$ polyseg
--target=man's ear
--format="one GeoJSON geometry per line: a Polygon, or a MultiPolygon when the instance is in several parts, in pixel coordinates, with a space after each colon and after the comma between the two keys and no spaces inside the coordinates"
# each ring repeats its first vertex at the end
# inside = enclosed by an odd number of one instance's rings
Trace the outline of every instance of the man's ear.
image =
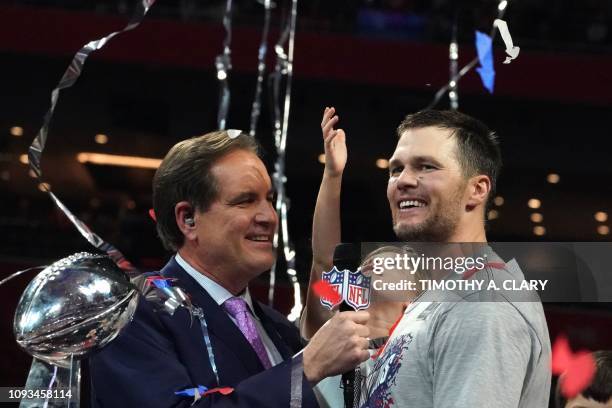
{"type": "Polygon", "coordinates": [[[478,175],[473,177],[468,180],[468,194],[466,206],[467,211],[471,211],[480,206],[485,207],[490,193],[491,193],[491,181],[489,177],[485,175],[478,175]]]}
{"type": "Polygon", "coordinates": [[[189,202],[185,201],[181,201],[176,204],[174,208],[175,216],[175,221],[179,229],[184,235],[186,240],[192,240],[196,238],[196,217],[195,210],[189,202]]]}

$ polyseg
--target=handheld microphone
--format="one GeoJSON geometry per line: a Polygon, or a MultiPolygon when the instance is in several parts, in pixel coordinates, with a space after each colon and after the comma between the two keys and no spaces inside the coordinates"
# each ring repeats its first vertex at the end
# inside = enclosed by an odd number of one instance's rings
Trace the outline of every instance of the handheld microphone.
{"type": "Polygon", "coordinates": [[[352,243],[339,243],[335,248],[333,256],[333,262],[334,266],[336,266],[338,270],[342,270],[347,269],[352,271],[356,271],[360,265],[361,254],[360,253],[360,245],[352,243]]]}
{"type": "MultiPolygon", "coordinates": [[[[342,243],[337,245],[334,251],[333,263],[336,268],[341,271],[345,269],[352,271],[356,271],[360,263],[360,246],[352,243],[342,243]]],[[[343,389],[345,408],[353,408],[355,396],[355,371],[354,369],[342,374],[341,381],[343,389]]],[[[351,307],[343,301],[339,307],[339,311],[352,311],[351,307]]]]}

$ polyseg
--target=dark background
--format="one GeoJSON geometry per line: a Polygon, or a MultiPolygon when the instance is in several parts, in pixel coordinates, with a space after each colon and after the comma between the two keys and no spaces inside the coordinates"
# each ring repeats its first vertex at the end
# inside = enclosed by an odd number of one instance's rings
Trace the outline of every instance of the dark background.
{"type": "MultiPolygon", "coordinates": [[[[336,106],[348,138],[349,160],[343,186],[343,238],[352,241],[392,241],[393,237],[385,194],[387,173],[375,165],[376,159],[389,157],[395,145],[395,129],[405,114],[424,108],[448,78],[448,48],[454,20],[457,24],[460,67],[475,57],[474,30],[489,31],[497,11],[497,1],[302,1],[298,10],[294,74],[287,156],[287,188],[291,202],[289,228],[296,247],[299,278],[306,283],[310,262],[311,219],[322,168],[317,156],[322,153],[319,121],[324,106],[336,106]]],[[[595,212],[609,212],[612,203],[610,131],[612,100],[612,4],[608,1],[510,1],[505,18],[521,55],[509,65],[505,65],[502,39],[495,39],[495,94],[489,95],[473,70],[459,82],[460,110],[484,121],[501,136],[504,161],[498,192],[505,200],[488,224],[490,241],[608,241],[610,221],[596,221],[595,212]],[[545,235],[535,236],[527,202],[531,198],[540,198],[545,235]],[[547,183],[549,173],[559,174],[559,183],[547,183]]],[[[221,52],[224,33],[220,23],[225,1],[158,1],[139,28],[114,38],[105,48],[91,56],[77,85],[61,93],[42,162],[44,178],[71,210],[142,269],[156,269],[169,257],[157,240],[153,222],[148,216],[152,170],[78,164],[74,156],[83,151],[161,158],[179,140],[215,129],[219,91],[213,58],[221,52]],[[109,136],[107,144],[96,144],[93,137],[100,132],[109,136]]],[[[84,44],[125,26],[133,4],[122,1],[66,1],[6,1],[0,4],[0,277],[27,266],[45,265],[77,251],[91,249],[28,174],[28,166],[19,162],[41,125],[53,90],[73,55],[84,44]],[[22,127],[23,136],[12,136],[11,127],[22,127]]],[[[229,128],[248,129],[264,6],[254,1],[234,1],[229,128]]],[[[569,334],[573,348],[612,348],[609,330],[612,318],[607,305],[545,305],[552,340],[561,332],[569,334]]],[[[12,318],[18,298],[33,274],[27,274],[0,288],[2,323],[0,334],[0,385],[23,385],[31,358],[17,349],[12,336],[12,318]]],[[[269,91],[265,90],[257,137],[266,148],[266,162],[271,167],[274,155],[269,91]]],[[[286,278],[281,270],[275,307],[288,312],[292,302],[286,278]]],[[[280,0],[273,14],[270,47],[277,39],[289,2],[280,0]]],[[[267,276],[254,283],[254,291],[262,300],[267,290],[267,276]]],[[[448,108],[447,96],[436,107],[448,108]]],[[[268,69],[274,66],[270,48],[268,69]]]]}

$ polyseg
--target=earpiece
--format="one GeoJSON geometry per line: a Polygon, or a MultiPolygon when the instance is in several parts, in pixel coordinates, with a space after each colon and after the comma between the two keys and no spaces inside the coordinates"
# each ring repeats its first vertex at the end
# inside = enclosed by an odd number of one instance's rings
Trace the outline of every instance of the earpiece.
{"type": "Polygon", "coordinates": [[[195,226],[195,222],[193,217],[186,217],[184,220],[185,224],[190,227],[191,227],[195,226]]]}

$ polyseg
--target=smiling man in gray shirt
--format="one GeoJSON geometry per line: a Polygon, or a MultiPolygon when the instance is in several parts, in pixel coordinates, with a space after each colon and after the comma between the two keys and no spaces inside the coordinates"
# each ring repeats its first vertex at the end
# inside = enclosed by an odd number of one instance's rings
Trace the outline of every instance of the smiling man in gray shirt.
{"type": "MultiPolygon", "coordinates": [[[[538,300],[519,302],[503,293],[494,294],[476,290],[451,300],[426,292],[406,310],[383,352],[367,370],[362,398],[363,406],[370,407],[516,407],[543,408],[548,406],[551,376],[550,369],[551,347],[542,306],[538,300]]],[[[487,205],[495,195],[496,179],[501,167],[501,155],[496,135],[479,121],[456,111],[438,111],[426,110],[406,117],[398,129],[398,144],[390,160],[387,194],[392,214],[394,231],[401,241],[422,241],[446,243],[486,243],[485,220],[487,205]]],[[[504,264],[500,259],[468,278],[498,281],[505,279],[523,280],[523,275],[515,261],[504,264]]]]}
{"type": "MultiPolygon", "coordinates": [[[[536,298],[515,300],[519,295],[506,292],[494,292],[484,289],[458,293],[452,292],[425,292],[419,300],[408,307],[380,356],[373,361],[361,367],[363,379],[361,407],[497,407],[546,408],[548,404],[551,375],[550,366],[550,343],[541,303],[536,298]]],[[[514,260],[500,267],[487,266],[469,278],[483,281],[485,289],[492,280],[500,287],[503,280],[522,281],[523,274],[514,260]]]]}
{"type": "MultiPolygon", "coordinates": [[[[485,248],[488,256],[487,264],[477,272],[462,276],[450,271],[450,276],[467,281],[475,280],[484,281],[484,287],[463,285],[463,292],[427,290],[405,310],[402,316],[385,316],[391,321],[400,318],[384,349],[360,366],[360,379],[355,385],[361,392],[355,406],[385,408],[395,407],[442,408],[506,407],[543,408],[549,407],[551,346],[542,305],[537,295],[488,290],[488,282],[494,282],[501,287],[504,280],[513,280],[518,288],[525,277],[514,260],[504,264],[488,247],[485,226],[487,207],[495,195],[496,181],[502,162],[497,136],[478,120],[456,111],[426,110],[407,116],[398,128],[398,143],[389,163],[389,177],[387,191],[395,234],[403,243],[448,244],[445,249],[458,256],[467,255],[476,247],[485,248]],[[477,243],[470,246],[461,243],[477,243]]],[[[303,316],[303,326],[314,332],[327,313],[310,302],[303,316]]],[[[336,404],[340,390],[336,383],[321,388],[321,399],[336,404]]]]}

